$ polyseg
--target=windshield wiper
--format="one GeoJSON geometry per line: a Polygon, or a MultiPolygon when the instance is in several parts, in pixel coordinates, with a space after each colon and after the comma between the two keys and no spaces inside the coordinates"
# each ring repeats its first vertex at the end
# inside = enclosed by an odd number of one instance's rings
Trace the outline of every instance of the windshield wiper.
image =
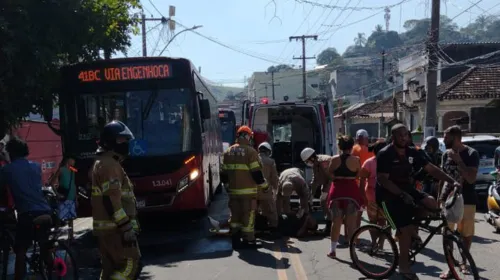
{"type": "Polygon", "coordinates": [[[148,99],[145,107],[142,113],[142,120],[144,120],[148,118],[154,103],[158,96],[158,91],[156,90],[152,92],[148,99]]]}

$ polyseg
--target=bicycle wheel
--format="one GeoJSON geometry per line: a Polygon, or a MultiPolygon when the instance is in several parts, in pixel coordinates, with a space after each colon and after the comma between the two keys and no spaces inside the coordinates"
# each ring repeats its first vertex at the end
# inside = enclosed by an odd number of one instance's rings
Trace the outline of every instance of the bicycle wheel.
{"type": "Polygon", "coordinates": [[[350,244],[350,256],[353,263],[358,270],[360,272],[369,279],[387,279],[393,274],[398,265],[398,260],[399,254],[397,245],[391,235],[391,232],[389,228],[383,228],[377,225],[364,225],[357,229],[352,236],[350,244]],[[363,255],[367,255],[372,258],[369,260],[361,260],[363,255]],[[384,248],[388,248],[388,252],[384,252],[384,248]],[[358,239],[357,243],[353,242],[358,239]]]}
{"type": "Polygon", "coordinates": [[[75,280],[78,279],[78,269],[75,260],[71,251],[65,243],[59,242],[56,247],[50,250],[52,255],[53,262],[52,264],[52,268],[47,267],[44,262],[40,261],[40,268],[42,279],[47,280],[54,280],[71,279],[75,280]]]}
{"type": "Polygon", "coordinates": [[[454,233],[452,235],[451,233],[443,237],[443,247],[445,258],[449,268],[449,270],[454,279],[459,280],[471,279],[478,280],[480,279],[478,271],[475,262],[472,257],[469,251],[465,247],[460,236],[454,233]],[[463,273],[462,269],[464,266],[469,273],[463,273]],[[457,257],[454,256],[454,251],[459,253],[457,257]]]}

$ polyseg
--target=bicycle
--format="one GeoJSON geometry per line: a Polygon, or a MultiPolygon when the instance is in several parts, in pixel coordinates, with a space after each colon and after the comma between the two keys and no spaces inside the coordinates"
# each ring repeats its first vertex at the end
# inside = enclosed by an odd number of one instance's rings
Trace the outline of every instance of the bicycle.
{"type": "MultiPolygon", "coordinates": [[[[33,220],[33,226],[34,238],[32,242],[32,250],[26,254],[26,262],[29,268],[28,275],[39,275],[43,280],[62,279],[78,279],[78,272],[75,260],[68,246],[64,243],[58,241],[62,234],[62,230],[57,220],[57,213],[55,212],[50,215],[41,215],[33,220]],[[74,273],[68,273],[68,265],[64,258],[60,256],[59,252],[64,252],[64,256],[68,257],[74,269],[74,273]],[[46,261],[42,260],[42,256],[47,256],[46,261]]],[[[2,227],[1,232],[0,241],[2,253],[2,264],[3,268],[2,275],[2,280],[7,280],[9,256],[15,243],[15,225],[11,225],[2,227]]],[[[44,194],[49,203],[56,195],[49,189],[44,189],[44,194]]]]}
{"type": "MultiPolygon", "coordinates": [[[[382,227],[377,225],[370,224],[359,227],[353,234],[349,248],[351,260],[359,272],[370,279],[387,279],[394,274],[399,262],[399,251],[392,233],[390,225],[382,227]],[[359,236],[366,231],[372,234],[375,238],[371,240],[371,243],[368,249],[368,255],[373,256],[379,252],[385,241],[389,243],[395,259],[390,264],[389,268],[383,272],[375,272],[369,271],[359,259],[355,250],[359,245],[355,244],[354,240],[358,240],[359,236]]],[[[469,266],[469,270],[474,280],[480,279],[476,265],[470,253],[465,247],[459,233],[449,229],[447,220],[441,209],[429,209],[421,204],[424,209],[434,214],[422,218],[416,217],[413,219],[413,223],[417,228],[429,233],[425,241],[413,244],[410,250],[409,258],[412,264],[416,261],[416,257],[427,245],[433,237],[444,229],[443,236],[443,249],[446,260],[452,276],[457,280],[461,279],[458,275],[455,266],[459,266],[464,259],[469,266]],[[456,247],[460,253],[461,260],[456,260],[453,256],[453,251],[456,247]],[[431,226],[430,223],[436,221],[440,221],[439,226],[431,226]]],[[[456,196],[454,196],[451,203],[445,207],[451,208],[455,202],[456,196]]]]}

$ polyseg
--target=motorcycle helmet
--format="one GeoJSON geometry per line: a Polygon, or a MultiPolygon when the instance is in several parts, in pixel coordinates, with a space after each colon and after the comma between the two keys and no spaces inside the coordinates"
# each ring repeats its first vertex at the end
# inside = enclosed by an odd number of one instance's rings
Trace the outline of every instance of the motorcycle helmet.
{"type": "Polygon", "coordinates": [[[126,156],[129,154],[129,141],[134,139],[134,135],[126,125],[120,121],[114,120],[104,126],[101,132],[99,141],[99,145],[103,150],[108,151],[113,151],[121,155],[126,156]],[[121,143],[117,143],[119,138],[123,138],[125,141],[121,143]]]}

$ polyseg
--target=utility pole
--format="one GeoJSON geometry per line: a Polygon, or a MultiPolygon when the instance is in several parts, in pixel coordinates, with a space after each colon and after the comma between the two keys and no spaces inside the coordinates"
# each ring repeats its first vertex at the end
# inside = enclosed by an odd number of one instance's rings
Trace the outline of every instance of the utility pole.
{"type": "Polygon", "coordinates": [[[318,35],[303,35],[301,36],[290,36],[289,39],[290,41],[294,40],[298,41],[301,40],[302,44],[302,56],[300,57],[293,57],[293,59],[301,59],[302,61],[302,66],[303,86],[303,98],[305,103],[307,101],[306,86],[306,59],[314,59],[317,57],[306,57],[306,39],[312,39],[316,40],[318,39],[318,35]]]}
{"type": "MultiPolygon", "coordinates": [[[[271,82],[270,86],[272,87],[272,98],[274,102],[275,99],[275,86],[280,86],[279,82],[278,84],[275,84],[274,81],[274,75],[275,71],[273,69],[271,72],[270,70],[271,78],[271,82]]],[[[266,93],[267,95],[267,91],[266,89],[266,93]]],[[[266,74],[268,74],[267,71],[266,74]]],[[[267,88],[267,85],[266,86],[267,88]]]]}
{"type": "Polygon", "coordinates": [[[266,94],[266,97],[268,97],[268,83],[263,83],[261,82],[260,84],[264,85],[266,94]]]}
{"type": "Polygon", "coordinates": [[[145,14],[143,12],[142,14],[142,18],[141,22],[142,28],[142,49],[143,57],[146,57],[147,55],[147,49],[146,30],[146,21],[159,21],[163,24],[167,23],[170,19],[171,18],[160,17],[162,18],[146,18],[145,14]]]}
{"type": "Polygon", "coordinates": [[[437,51],[439,39],[440,10],[440,0],[432,0],[431,25],[431,29],[429,33],[428,52],[427,86],[425,120],[424,139],[429,136],[435,136],[435,129],[437,121],[436,119],[437,101],[437,88],[438,60],[437,51]]]}

